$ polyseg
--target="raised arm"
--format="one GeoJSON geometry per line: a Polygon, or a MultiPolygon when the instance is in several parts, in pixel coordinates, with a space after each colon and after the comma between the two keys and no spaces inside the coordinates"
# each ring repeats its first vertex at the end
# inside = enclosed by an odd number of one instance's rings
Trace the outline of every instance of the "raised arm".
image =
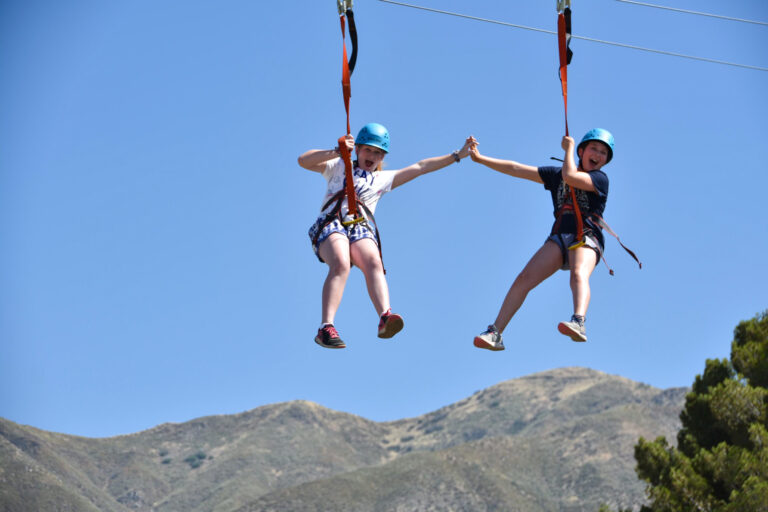
{"type": "Polygon", "coordinates": [[[591,192],[595,191],[594,185],[591,176],[586,172],[580,172],[574,158],[574,151],[575,143],[574,139],[569,136],[564,136],[561,143],[561,146],[565,152],[562,173],[563,181],[568,185],[574,188],[591,192]]]}
{"type": "MultiPolygon", "coordinates": [[[[338,148],[327,150],[323,150],[315,149],[307,151],[298,157],[298,164],[304,168],[314,172],[323,172],[327,161],[339,156],[338,148]]],[[[348,134],[345,139],[346,144],[350,151],[354,150],[354,137],[348,134]]]]}
{"type": "Polygon", "coordinates": [[[470,155],[473,161],[477,162],[497,171],[511,176],[530,180],[539,183],[543,182],[538,172],[538,168],[533,166],[523,164],[509,160],[504,160],[488,157],[480,154],[477,145],[476,141],[469,149],[470,155]]]}
{"type": "Polygon", "coordinates": [[[440,156],[424,159],[407,167],[397,171],[393,180],[392,189],[393,189],[424,174],[432,172],[443,168],[457,161],[456,158],[461,159],[466,158],[469,153],[469,147],[476,142],[473,136],[469,136],[466,140],[462,148],[456,152],[440,156]]]}

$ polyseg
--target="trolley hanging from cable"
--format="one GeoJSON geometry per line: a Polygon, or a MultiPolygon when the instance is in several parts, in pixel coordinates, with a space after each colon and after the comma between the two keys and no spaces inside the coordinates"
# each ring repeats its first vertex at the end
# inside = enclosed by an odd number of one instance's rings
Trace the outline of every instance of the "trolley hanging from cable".
{"type": "MultiPolygon", "coordinates": [[[[351,135],[350,119],[351,75],[355,66],[357,55],[357,35],[352,8],[354,0],[336,0],[339,14],[343,45],[342,82],[342,90],[346,114],[346,135],[351,135]],[[345,17],[348,22],[350,39],[352,46],[352,53],[348,60],[347,55],[345,25],[345,17]]],[[[343,135],[338,141],[338,146],[340,154],[345,166],[345,187],[348,209],[348,214],[342,223],[346,226],[364,221],[364,217],[358,216],[357,205],[357,199],[354,185],[353,166],[351,155],[343,135]]]]}
{"type": "MultiPolygon", "coordinates": [[[[567,67],[571,62],[573,54],[569,46],[571,38],[571,17],[570,0],[556,0],[558,16],[558,30],[559,72],[564,105],[565,123],[565,135],[569,136],[567,113],[567,67]]],[[[567,249],[572,250],[578,248],[586,243],[581,209],[578,203],[574,187],[565,185],[570,192],[570,204],[564,204],[559,214],[572,209],[576,219],[577,234],[575,242],[567,249]]],[[[642,264],[634,252],[624,245],[617,234],[612,230],[601,216],[595,213],[590,216],[592,221],[617,239],[622,248],[636,261],[642,270],[642,264]]],[[[609,271],[610,275],[614,275],[614,271],[608,265],[601,250],[601,256],[609,271]]]]}

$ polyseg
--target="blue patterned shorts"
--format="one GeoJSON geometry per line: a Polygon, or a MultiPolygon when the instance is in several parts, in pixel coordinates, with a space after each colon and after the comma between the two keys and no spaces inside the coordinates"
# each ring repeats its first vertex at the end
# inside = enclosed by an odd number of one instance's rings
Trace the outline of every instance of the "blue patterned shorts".
{"type": "Polygon", "coordinates": [[[321,215],[309,229],[308,234],[311,241],[317,239],[316,243],[313,243],[312,248],[319,261],[324,262],[319,254],[319,246],[333,233],[339,233],[346,236],[349,240],[350,244],[366,238],[370,238],[378,245],[375,234],[368,224],[364,222],[359,223],[346,227],[342,224],[339,218],[336,218],[323,227],[318,236],[318,232],[325,217],[321,215]]]}

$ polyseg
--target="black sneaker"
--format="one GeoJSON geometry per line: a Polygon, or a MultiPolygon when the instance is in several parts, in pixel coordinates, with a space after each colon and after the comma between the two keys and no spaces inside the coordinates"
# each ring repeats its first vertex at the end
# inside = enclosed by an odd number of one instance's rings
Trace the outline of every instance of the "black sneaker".
{"type": "Polygon", "coordinates": [[[314,340],[317,344],[326,348],[341,349],[346,347],[345,343],[341,340],[337,331],[333,325],[329,324],[324,326],[318,330],[318,332],[314,340]]]}

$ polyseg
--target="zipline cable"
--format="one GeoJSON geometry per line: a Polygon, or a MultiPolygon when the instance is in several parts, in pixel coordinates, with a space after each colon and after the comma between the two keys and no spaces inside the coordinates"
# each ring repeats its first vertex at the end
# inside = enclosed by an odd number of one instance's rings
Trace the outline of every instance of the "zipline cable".
{"type": "Polygon", "coordinates": [[[620,2],[642,6],[678,12],[722,19],[732,21],[768,26],[768,22],[757,21],[753,20],[731,17],[683,9],[641,2],[633,0],[615,0],[620,2]]]}
{"type": "MultiPolygon", "coordinates": [[[[768,68],[730,62],[702,57],[693,56],[684,54],[615,42],[575,35],[571,34],[571,38],[592,42],[637,50],[670,56],[736,67],[768,72],[768,68]]],[[[496,20],[478,17],[420,6],[391,0],[378,0],[382,2],[442,14],[483,22],[490,23],[544,33],[557,35],[557,32],[553,31],[509,23],[496,20]]]]}

